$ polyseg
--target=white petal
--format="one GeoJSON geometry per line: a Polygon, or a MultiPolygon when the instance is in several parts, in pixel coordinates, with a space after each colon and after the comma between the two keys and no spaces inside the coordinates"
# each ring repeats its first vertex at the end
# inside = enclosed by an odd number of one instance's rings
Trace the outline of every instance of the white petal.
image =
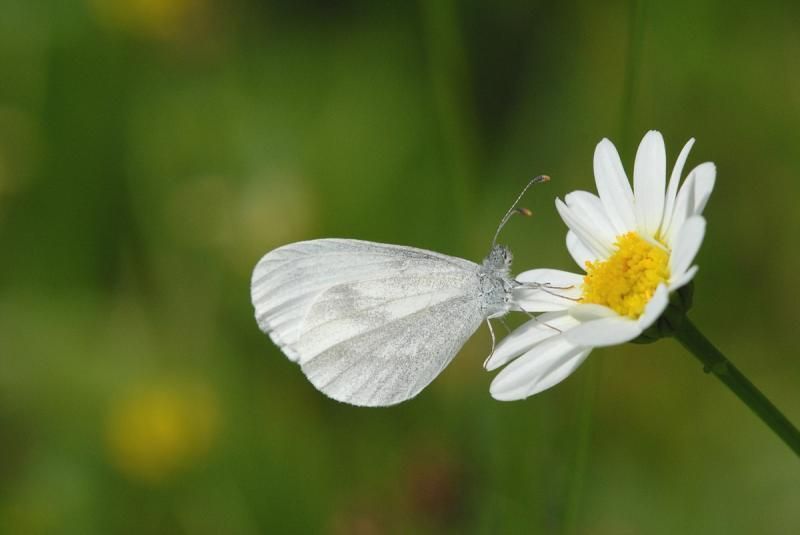
{"type": "Polygon", "coordinates": [[[542,285],[547,284],[553,287],[571,287],[580,286],[583,282],[583,275],[573,273],[554,269],[541,268],[526,271],[519,274],[514,278],[521,283],[538,284],[542,285]]]}
{"type": "Polygon", "coordinates": [[[630,341],[640,335],[642,330],[638,325],[637,321],[617,316],[593,320],[582,324],[568,331],[564,335],[573,345],[592,347],[599,347],[615,345],[630,341]]]}
{"type": "Polygon", "coordinates": [[[618,314],[613,310],[602,305],[590,303],[584,304],[577,304],[569,309],[569,314],[574,318],[582,323],[603,318],[618,317],[618,314]]]}
{"type": "Polygon", "coordinates": [[[611,223],[614,227],[617,235],[623,234],[635,228],[635,218],[633,209],[634,199],[632,191],[616,149],[608,139],[604,139],[597,145],[594,155],[594,172],[598,193],[611,223]]]}
{"type": "Polygon", "coordinates": [[[706,222],[702,216],[693,216],[686,220],[675,240],[672,254],[670,258],[670,272],[676,277],[680,277],[689,267],[692,263],[702,243],[705,232],[706,222]]]}
{"type": "Polygon", "coordinates": [[[694,214],[695,198],[695,189],[696,173],[697,167],[691,171],[678,192],[674,209],[672,214],[670,226],[664,235],[666,242],[674,249],[675,238],[679,232],[681,227],[686,219],[694,214]]]}
{"type": "Polygon", "coordinates": [[[567,232],[566,239],[566,246],[571,256],[581,269],[586,270],[586,262],[595,261],[597,258],[588,247],[583,244],[574,232],[570,230],[567,232]]]}
{"type": "Polygon", "coordinates": [[[714,187],[716,175],[716,166],[711,162],[706,162],[695,167],[695,201],[693,213],[698,216],[702,213],[714,187]]]}
{"type": "Polygon", "coordinates": [[[675,199],[685,163],[689,153],[696,139],[691,138],[685,145],[681,151],[676,162],[670,177],[669,183],[666,194],[664,212],[664,216],[661,224],[662,236],[669,227],[675,203],[675,199]]]}
{"type": "Polygon", "coordinates": [[[493,380],[490,387],[490,393],[496,399],[504,401],[523,399],[549,388],[562,381],[580,365],[592,349],[576,347],[569,343],[561,335],[547,340],[535,347],[503,369],[493,380]]]}
{"type": "Polygon", "coordinates": [[[670,282],[669,289],[670,292],[674,291],[682,287],[687,284],[693,279],[696,274],[698,270],[698,266],[693,266],[684,273],[676,278],[672,278],[670,282]]]}
{"type": "Polygon", "coordinates": [[[564,201],[572,212],[587,228],[592,229],[593,233],[607,248],[612,249],[616,239],[616,234],[605,212],[605,210],[599,198],[595,195],[585,191],[574,191],[565,196],[564,201]]]}
{"type": "Polygon", "coordinates": [[[537,269],[521,273],[515,279],[523,285],[513,290],[513,303],[517,305],[523,310],[531,312],[557,311],[572,307],[581,296],[582,290],[583,276],[563,271],[551,269],[537,269]]]}
{"type": "Polygon", "coordinates": [[[660,284],[647,304],[644,311],[638,320],[638,326],[643,331],[652,325],[663,313],[669,303],[669,290],[665,284],[660,284]]]}
{"type": "Polygon", "coordinates": [[[561,334],[561,332],[574,326],[579,322],[564,312],[555,312],[541,315],[523,324],[497,344],[494,351],[484,365],[487,370],[491,371],[500,367],[529,350],[534,346],[547,339],[561,334]]]}
{"type": "Polygon", "coordinates": [[[514,306],[511,310],[520,311],[525,311],[531,313],[562,311],[569,309],[574,304],[573,300],[553,294],[545,292],[541,290],[515,289],[513,292],[512,303],[514,306]]]}
{"type": "Polygon", "coordinates": [[[607,258],[611,253],[612,249],[602,239],[597,236],[592,228],[588,227],[583,221],[576,217],[570,208],[560,199],[556,199],[556,207],[559,214],[567,225],[583,243],[596,257],[607,258]]]}
{"type": "Polygon", "coordinates": [[[637,151],[634,167],[634,183],[635,211],[638,229],[649,235],[653,235],[657,232],[663,216],[666,175],[666,154],[662,135],[656,131],[649,131],[642,140],[637,151]]]}

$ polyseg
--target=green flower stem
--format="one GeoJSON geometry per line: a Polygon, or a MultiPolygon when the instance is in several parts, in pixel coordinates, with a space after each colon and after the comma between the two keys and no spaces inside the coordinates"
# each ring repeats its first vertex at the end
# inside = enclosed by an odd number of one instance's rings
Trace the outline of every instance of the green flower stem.
{"type": "Polygon", "coordinates": [[[675,336],[680,343],[699,360],[704,364],[704,371],[713,373],[734,393],[800,457],[800,432],[707,338],[685,317],[676,330],[675,336]]]}

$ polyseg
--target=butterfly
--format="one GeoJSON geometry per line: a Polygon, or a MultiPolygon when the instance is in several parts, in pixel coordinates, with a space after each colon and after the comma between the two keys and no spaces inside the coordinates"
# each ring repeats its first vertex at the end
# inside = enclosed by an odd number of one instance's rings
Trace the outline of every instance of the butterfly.
{"type": "Polygon", "coordinates": [[[321,239],[291,243],[268,252],[256,265],[251,279],[251,297],[258,325],[289,358],[298,364],[311,383],[319,390],[333,399],[359,406],[389,406],[413,398],[447,366],[483,322],[504,316],[513,308],[512,290],[521,285],[511,275],[512,253],[497,242],[498,233],[514,213],[530,213],[515,206],[531,185],[550,179],[542,174],[529,182],[498,226],[490,252],[480,264],[428,250],[352,239],[321,239]]]}

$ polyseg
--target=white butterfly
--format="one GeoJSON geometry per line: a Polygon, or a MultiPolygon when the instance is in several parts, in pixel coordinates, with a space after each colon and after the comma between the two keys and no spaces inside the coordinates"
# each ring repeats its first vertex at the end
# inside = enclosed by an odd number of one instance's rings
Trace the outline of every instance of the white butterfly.
{"type": "Polygon", "coordinates": [[[512,256],[508,249],[495,243],[500,229],[515,211],[517,202],[531,185],[549,179],[542,175],[530,181],[501,222],[489,255],[480,264],[434,252],[410,247],[346,239],[321,239],[288,244],[267,253],[257,264],[252,275],[251,296],[258,324],[293,362],[297,362],[315,387],[333,399],[361,406],[389,406],[414,397],[445,368],[483,321],[503,316],[512,309],[511,290],[521,285],[509,275],[512,256]]]}

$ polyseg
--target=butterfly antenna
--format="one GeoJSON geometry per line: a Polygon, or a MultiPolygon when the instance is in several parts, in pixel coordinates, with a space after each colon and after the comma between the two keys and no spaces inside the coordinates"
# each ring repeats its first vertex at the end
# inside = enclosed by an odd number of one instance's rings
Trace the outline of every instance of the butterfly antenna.
{"type": "Polygon", "coordinates": [[[518,208],[517,205],[530,187],[535,184],[549,181],[550,177],[546,175],[539,175],[530,180],[528,184],[523,189],[515,201],[502,219],[497,229],[492,242],[493,247],[497,244],[497,240],[501,231],[511,217],[516,213],[527,216],[531,216],[531,211],[526,208],[518,208]]]}

